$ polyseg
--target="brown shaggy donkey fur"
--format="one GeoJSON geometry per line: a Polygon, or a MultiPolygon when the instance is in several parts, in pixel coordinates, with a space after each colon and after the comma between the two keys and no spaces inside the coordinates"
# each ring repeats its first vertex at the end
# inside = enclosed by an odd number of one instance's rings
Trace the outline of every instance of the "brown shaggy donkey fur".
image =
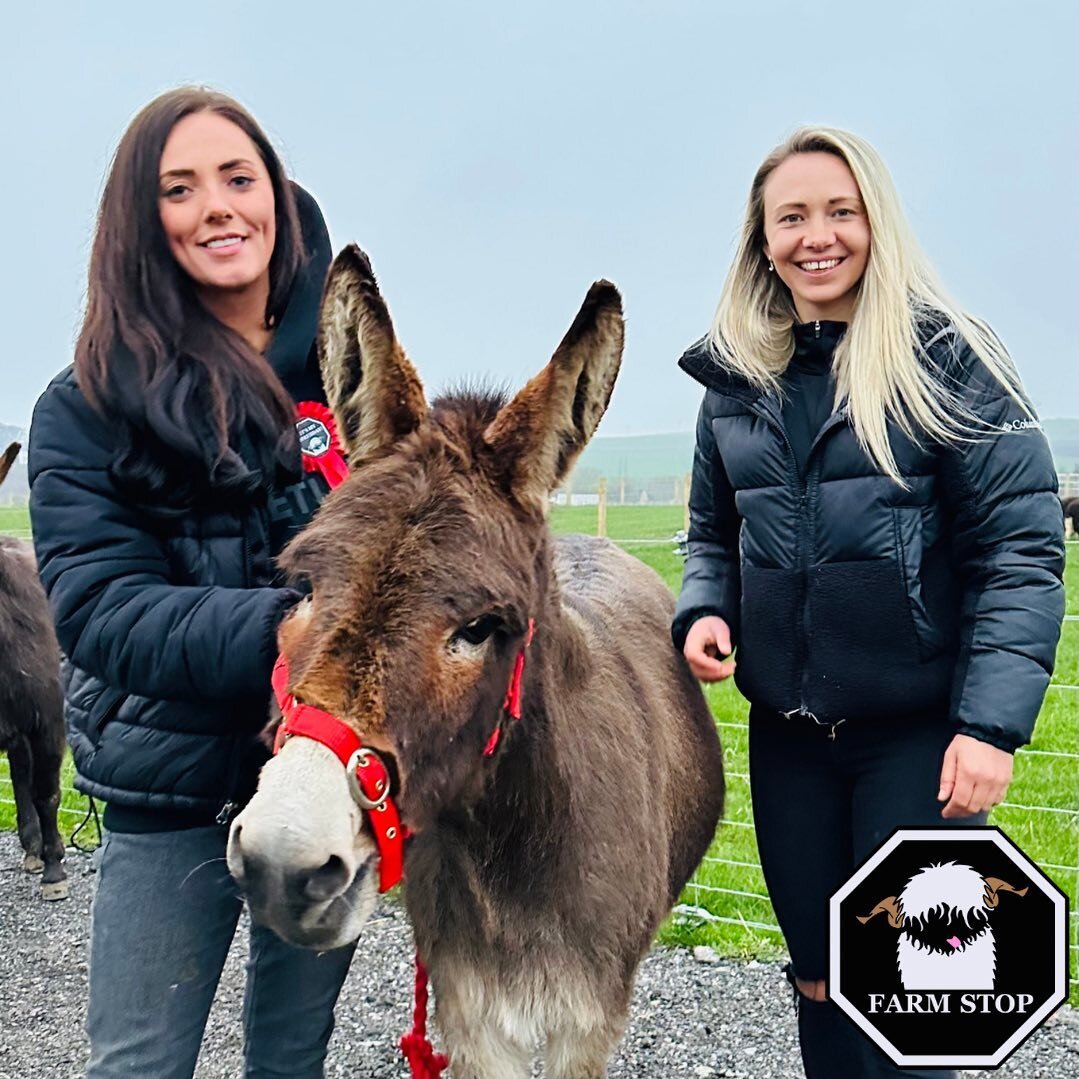
{"type": "MultiPolygon", "coordinates": [[[[59,779],[64,747],[63,703],[59,672],[60,654],[44,592],[39,580],[32,548],[16,538],[0,536],[0,749],[7,752],[14,795],[19,840],[25,852],[24,869],[29,872],[42,872],[42,896],[51,900],[66,898],[69,887],[63,867],[64,845],[58,830],[59,779]]],[[[0,484],[7,475],[21,447],[13,442],[0,459],[0,484]]]]}
{"type": "Polygon", "coordinates": [[[1079,496],[1060,497],[1065,523],[1065,533],[1068,538],[1076,536],[1079,532],[1079,496]]]}
{"type": "MultiPolygon", "coordinates": [[[[402,351],[365,255],[350,247],[334,262],[323,303],[319,341],[324,380],[353,471],[282,557],[286,570],[311,582],[313,594],[280,628],[296,698],[340,716],[388,761],[403,822],[414,833],[405,857],[405,898],[420,955],[430,970],[441,1030],[456,1079],[524,1079],[540,1050],[552,1079],[598,1079],[624,1028],[637,966],[714,834],[723,799],[722,755],[709,708],[668,634],[674,599],[656,573],[605,540],[552,537],[545,518],[550,495],[592,435],[609,401],[623,350],[621,298],[612,284],[598,281],[550,363],[510,401],[491,394],[459,394],[427,404],[417,375],[402,351]],[[525,651],[522,719],[508,719],[501,706],[517,658],[525,651]],[[483,751],[496,727],[502,736],[492,756],[483,751]]],[[[254,917],[295,943],[326,949],[356,938],[373,904],[376,851],[335,756],[315,741],[293,737],[262,773],[259,792],[233,825],[228,862],[247,893],[254,917]]]]}

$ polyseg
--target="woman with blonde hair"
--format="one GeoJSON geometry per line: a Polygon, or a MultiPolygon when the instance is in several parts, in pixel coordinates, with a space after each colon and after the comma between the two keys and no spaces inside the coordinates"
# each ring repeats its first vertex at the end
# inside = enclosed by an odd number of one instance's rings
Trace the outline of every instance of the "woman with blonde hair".
{"type": "Polygon", "coordinates": [[[827,998],[827,899],[896,826],[982,823],[1007,792],[1015,749],[1029,741],[1050,678],[1063,610],[1063,533],[1052,457],[1013,365],[996,336],[950,300],[909,232],[891,179],[877,152],[865,140],[832,128],[802,128],[769,154],[753,179],[739,245],[711,331],[682,357],[679,366],[707,388],[698,419],[690,509],[689,553],[672,633],[697,678],[715,682],[733,675],[749,703],[750,775],[755,824],[764,877],[792,958],[786,974],[798,991],[800,1044],[808,1079],[923,1074],[894,1067],[827,998]]]}

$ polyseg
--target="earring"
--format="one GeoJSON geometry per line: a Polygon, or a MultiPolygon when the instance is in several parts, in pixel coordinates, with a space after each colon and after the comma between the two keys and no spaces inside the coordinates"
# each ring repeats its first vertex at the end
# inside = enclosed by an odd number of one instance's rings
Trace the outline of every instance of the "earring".
{"type": "Polygon", "coordinates": [[[768,268],[769,272],[774,272],[774,263],[769,257],[767,260],[768,264],[768,268]]]}

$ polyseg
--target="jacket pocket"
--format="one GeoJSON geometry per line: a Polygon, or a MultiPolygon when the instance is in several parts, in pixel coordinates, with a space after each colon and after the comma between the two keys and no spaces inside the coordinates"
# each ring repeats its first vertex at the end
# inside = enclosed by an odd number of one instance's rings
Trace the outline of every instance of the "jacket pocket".
{"type": "Polygon", "coordinates": [[[807,650],[807,707],[822,719],[903,717],[939,708],[947,704],[952,662],[945,654],[932,661],[922,660],[899,565],[892,558],[823,564],[811,569],[808,601],[807,650]]]}
{"type": "Polygon", "coordinates": [[[104,729],[117,715],[127,696],[124,691],[110,687],[105,687],[90,711],[87,723],[87,735],[96,743],[99,739],[104,729]]]}
{"type": "Polygon", "coordinates": [[[894,507],[892,511],[897,559],[920,657],[925,660],[931,659],[947,647],[947,639],[940,624],[932,615],[926,593],[924,576],[927,560],[921,507],[894,507]]]}
{"type": "Polygon", "coordinates": [[[743,563],[741,571],[741,590],[740,629],[735,680],[740,690],[748,699],[779,711],[797,707],[800,700],[799,676],[802,584],[801,572],[786,568],[767,568],[743,563]]]}

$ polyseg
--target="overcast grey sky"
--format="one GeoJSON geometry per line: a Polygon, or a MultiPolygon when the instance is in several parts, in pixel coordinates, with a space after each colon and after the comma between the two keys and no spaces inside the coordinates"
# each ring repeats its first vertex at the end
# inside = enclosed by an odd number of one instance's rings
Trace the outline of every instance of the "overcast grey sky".
{"type": "Polygon", "coordinates": [[[1076,298],[1079,293],[1076,57],[1079,7],[1074,0],[820,0],[486,3],[261,2],[148,4],[143,0],[19,4],[5,12],[6,55],[1,70],[5,242],[0,277],[4,325],[0,421],[23,426],[47,380],[69,362],[81,308],[93,217],[109,157],[131,116],[156,93],[183,82],[205,82],[240,98],[271,133],[294,175],[322,202],[336,247],[357,240],[371,255],[400,336],[431,392],[460,376],[486,374],[516,386],[546,362],[594,278],[608,276],[623,289],[628,322],[624,368],[601,435],[690,429],[700,390],[673,366],[678,354],[711,322],[752,172],[769,149],[800,122],[843,126],[873,141],[889,164],[917,234],[955,296],[1002,334],[1043,416],[1079,415],[1076,298]]]}

